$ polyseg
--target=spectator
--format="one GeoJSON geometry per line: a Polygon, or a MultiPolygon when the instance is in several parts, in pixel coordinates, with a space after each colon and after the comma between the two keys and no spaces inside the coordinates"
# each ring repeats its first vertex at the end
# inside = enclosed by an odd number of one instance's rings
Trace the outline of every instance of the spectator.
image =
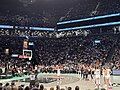
{"type": "Polygon", "coordinates": [[[14,82],[12,82],[11,85],[11,90],[17,90],[18,89],[14,82]]]}
{"type": "Polygon", "coordinates": [[[76,85],[75,90],[79,90],[79,86],[77,86],[76,85]]]}
{"type": "Polygon", "coordinates": [[[25,90],[29,90],[31,89],[27,86],[26,85],[25,90]]]}
{"type": "Polygon", "coordinates": [[[4,87],[4,90],[10,90],[10,86],[9,83],[6,83],[4,87]]]}
{"type": "Polygon", "coordinates": [[[53,86],[52,88],[51,86],[50,90],[54,90],[53,86]]]}
{"type": "Polygon", "coordinates": [[[40,90],[44,90],[44,87],[41,83],[40,88],[40,90]]]}
{"type": "Polygon", "coordinates": [[[4,84],[0,83],[0,90],[4,89],[3,88],[2,84],[3,85],[4,84]]]}
{"type": "Polygon", "coordinates": [[[60,86],[58,84],[56,87],[56,90],[60,90],[60,86]]]}
{"type": "Polygon", "coordinates": [[[68,90],[72,90],[72,88],[70,87],[68,87],[68,90]]]}

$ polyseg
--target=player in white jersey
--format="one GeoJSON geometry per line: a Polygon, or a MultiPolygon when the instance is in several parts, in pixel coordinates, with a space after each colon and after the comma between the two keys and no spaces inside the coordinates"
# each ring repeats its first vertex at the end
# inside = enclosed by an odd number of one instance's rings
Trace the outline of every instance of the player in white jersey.
{"type": "Polygon", "coordinates": [[[107,86],[111,86],[111,78],[110,80],[111,69],[108,67],[106,67],[105,74],[105,79],[107,86]]]}
{"type": "Polygon", "coordinates": [[[57,69],[57,75],[59,78],[60,74],[60,69],[57,69]]]}
{"type": "Polygon", "coordinates": [[[97,88],[99,88],[100,84],[100,80],[101,72],[99,67],[96,67],[94,74],[95,74],[95,83],[97,88]]]}
{"type": "Polygon", "coordinates": [[[104,66],[102,69],[102,73],[104,84],[105,85],[106,85],[105,74],[106,70],[104,66]]]}

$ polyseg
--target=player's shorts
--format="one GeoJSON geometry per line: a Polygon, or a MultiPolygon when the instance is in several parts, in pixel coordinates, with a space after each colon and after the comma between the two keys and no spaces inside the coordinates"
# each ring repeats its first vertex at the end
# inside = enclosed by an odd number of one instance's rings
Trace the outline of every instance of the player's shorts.
{"type": "Polygon", "coordinates": [[[100,75],[95,75],[96,80],[97,79],[100,78],[100,75]]]}
{"type": "Polygon", "coordinates": [[[105,78],[105,75],[103,75],[103,78],[105,78]]]}
{"type": "Polygon", "coordinates": [[[105,77],[104,73],[103,76],[104,77],[105,77]]]}
{"type": "Polygon", "coordinates": [[[107,79],[110,79],[110,75],[108,75],[104,77],[107,79]]]}

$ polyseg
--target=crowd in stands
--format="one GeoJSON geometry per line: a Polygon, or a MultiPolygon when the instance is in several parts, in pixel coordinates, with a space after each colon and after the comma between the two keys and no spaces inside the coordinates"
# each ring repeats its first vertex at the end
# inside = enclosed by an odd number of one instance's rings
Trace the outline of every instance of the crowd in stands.
{"type": "MultiPolygon", "coordinates": [[[[120,68],[120,52],[120,48],[119,34],[95,35],[86,35],[88,36],[74,35],[72,34],[65,37],[64,36],[62,37],[57,38],[55,37],[52,38],[46,37],[28,38],[24,37],[16,37],[17,35],[9,35],[13,32],[11,31],[7,36],[7,31],[5,31],[2,33],[2,30],[1,32],[2,34],[0,38],[0,57],[0,67],[2,67],[2,72],[9,74],[10,73],[14,76],[21,76],[31,74],[31,71],[36,71],[37,69],[37,72],[45,73],[49,72],[50,73],[56,73],[56,67],[59,66],[61,67],[61,73],[78,73],[78,71],[84,71],[85,74],[89,74],[91,73],[87,71],[90,69],[90,72],[94,67],[95,69],[95,65],[98,64],[101,66],[109,65],[109,66],[112,70],[115,69],[119,70],[120,68]],[[23,46],[23,42],[25,39],[29,39],[27,40],[34,43],[33,47],[28,49],[33,49],[33,54],[34,54],[32,59],[30,62],[28,59],[14,58],[11,57],[11,54],[22,54],[23,46]],[[114,49],[115,49],[113,53],[112,54],[112,59],[110,60],[108,60],[110,52],[114,49]],[[5,49],[9,49],[9,53],[7,53],[6,54],[5,49]],[[38,64],[34,66],[32,64],[38,64]],[[100,41],[96,43],[95,41],[100,41]]],[[[8,86],[14,88],[12,87],[16,85],[10,85],[7,83],[8,86]]],[[[34,87],[34,88],[38,87],[38,85],[34,87]]],[[[22,88],[20,85],[19,88],[22,88]]],[[[31,87],[27,87],[25,88],[29,88],[31,87]]],[[[26,89],[24,90],[28,90],[30,89],[26,89]]],[[[83,78],[85,77],[80,76],[83,78]]],[[[18,89],[21,90],[23,89],[18,89]]],[[[19,32],[18,35],[19,36],[19,32]]]]}
{"type": "Polygon", "coordinates": [[[90,31],[77,30],[75,31],[64,31],[60,32],[52,31],[46,31],[42,30],[44,31],[40,30],[31,30],[17,29],[10,29],[12,30],[6,29],[0,29],[0,35],[3,36],[8,35],[12,36],[16,37],[14,36],[19,37],[27,37],[25,36],[30,37],[46,37],[51,38],[56,37],[57,38],[64,37],[79,36],[84,36],[85,34],[85,36],[89,34],[90,31]]]}
{"type": "Polygon", "coordinates": [[[120,68],[120,40],[118,40],[118,41],[115,45],[115,49],[112,59],[111,64],[113,68],[113,69],[117,70],[115,69],[119,70],[120,68]]]}
{"type": "MultiPolygon", "coordinates": [[[[31,71],[35,71],[45,73],[49,72],[50,73],[54,73],[58,72],[56,70],[57,66],[61,66],[61,73],[78,73],[78,71],[83,71],[83,74],[91,74],[91,68],[94,69],[96,64],[98,64],[102,66],[108,65],[112,70],[120,70],[120,45],[119,34],[113,35],[115,34],[109,35],[89,35],[90,31],[89,30],[84,32],[82,30],[62,32],[54,32],[34,30],[35,31],[29,30],[20,30],[16,29],[8,30],[0,29],[0,74],[12,74],[13,78],[15,76],[21,76],[29,74],[31,74],[31,71]],[[19,54],[21,55],[23,51],[23,43],[24,39],[26,39],[31,42],[33,42],[33,47],[28,49],[32,49],[34,54],[32,59],[30,62],[28,59],[14,58],[10,56],[13,54],[19,54]],[[9,49],[8,53],[5,52],[6,49],[9,49]],[[90,72],[86,71],[90,69],[90,72]],[[95,41],[100,41],[96,43],[95,41]],[[34,38],[29,38],[32,37],[34,38]]],[[[90,0],[70,0],[67,7],[65,3],[65,5],[60,3],[60,6],[54,5],[50,8],[43,9],[39,7],[41,10],[38,9],[38,6],[43,6],[35,3],[34,2],[35,6],[23,6],[16,4],[18,8],[11,9],[7,9],[10,8],[6,6],[6,9],[0,5],[0,8],[4,8],[6,10],[0,11],[0,24],[6,25],[21,26],[29,26],[52,27],[56,27],[56,23],[60,21],[64,21],[68,20],[79,19],[94,16],[110,14],[115,13],[119,13],[120,11],[120,1],[118,0],[113,1],[113,0],[106,1],[104,0],[94,0],[91,2],[90,0]],[[74,1],[74,4],[70,4],[74,1]],[[60,7],[63,6],[62,9],[60,7]]],[[[43,85],[38,86],[40,85],[37,84],[33,87],[31,88],[28,86],[25,87],[21,85],[22,86],[17,86],[13,81],[11,84],[7,83],[4,86],[1,82],[0,85],[0,90],[35,90],[46,90],[43,85]]],[[[58,87],[60,86],[56,86],[56,90],[66,90],[63,88],[58,87]]],[[[76,86],[75,90],[79,90],[79,86],[76,86]]],[[[72,90],[72,88],[68,86],[67,90],[72,90]]],[[[51,86],[50,90],[55,90],[51,86]]],[[[49,5],[45,5],[46,7],[49,5]]]]}
{"type": "MultiPolygon", "coordinates": [[[[36,84],[35,83],[34,87],[30,88],[30,86],[23,86],[25,85],[17,86],[13,81],[11,84],[7,83],[4,85],[1,83],[0,84],[0,90],[47,90],[44,86],[44,85],[40,84],[42,85],[36,84]]],[[[55,87],[57,88],[51,87],[50,90],[71,90],[74,88],[70,87],[62,88],[58,85],[55,87]]],[[[80,86],[77,86],[73,89],[76,90],[80,90],[79,87],[80,86]]]]}
{"type": "MultiPolygon", "coordinates": [[[[98,59],[100,61],[102,65],[106,65],[104,64],[106,63],[112,48],[114,48],[114,44],[117,39],[118,35],[92,35],[94,36],[89,35],[87,36],[78,36],[70,37],[52,38],[45,37],[43,38],[32,38],[31,37],[30,42],[33,42],[34,44],[32,48],[28,48],[33,50],[33,57],[32,61],[37,61],[35,62],[39,65],[43,65],[45,69],[46,66],[52,67],[50,66],[54,65],[60,65],[64,67],[63,69],[67,71],[76,71],[76,68],[78,68],[78,63],[83,64],[88,64],[88,66],[92,64],[94,65],[98,59]],[[94,42],[97,40],[101,42],[98,43],[94,42]]],[[[11,58],[12,53],[13,54],[22,54],[23,44],[24,39],[26,39],[26,37],[17,37],[1,36],[0,39],[1,43],[0,41],[0,58],[1,64],[3,63],[5,64],[6,63],[7,59],[11,66],[22,66],[22,64],[26,64],[24,61],[24,59],[22,60],[18,58],[11,58]],[[6,55],[5,53],[5,49],[9,49],[9,53],[10,55],[6,55]]],[[[119,45],[118,43],[115,49],[115,50],[113,61],[115,61],[116,66],[114,67],[119,68],[119,45]]],[[[23,67],[27,67],[23,65],[23,67]]]]}

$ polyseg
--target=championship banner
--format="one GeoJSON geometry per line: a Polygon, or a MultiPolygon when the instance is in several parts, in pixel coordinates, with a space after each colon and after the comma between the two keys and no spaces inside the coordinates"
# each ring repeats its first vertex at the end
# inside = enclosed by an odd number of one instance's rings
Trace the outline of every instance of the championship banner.
{"type": "Polygon", "coordinates": [[[24,40],[23,45],[23,49],[28,49],[28,41],[26,40],[24,40]]]}

